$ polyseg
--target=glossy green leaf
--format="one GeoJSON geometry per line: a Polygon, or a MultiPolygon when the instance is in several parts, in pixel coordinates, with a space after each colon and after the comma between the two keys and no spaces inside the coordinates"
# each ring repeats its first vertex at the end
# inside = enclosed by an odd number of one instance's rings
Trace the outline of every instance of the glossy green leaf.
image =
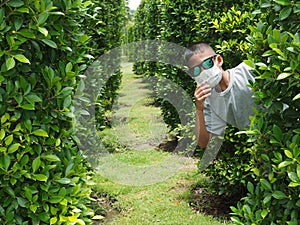
{"type": "Polygon", "coordinates": [[[1,84],[5,79],[4,77],[0,75],[0,86],[1,84]]]}
{"type": "Polygon", "coordinates": [[[300,93],[298,93],[292,100],[294,101],[300,99],[300,93]]]}
{"type": "Polygon", "coordinates": [[[42,39],[42,42],[51,47],[51,48],[55,48],[56,50],[57,46],[56,43],[54,41],[47,39],[42,39]]]}
{"type": "Polygon", "coordinates": [[[66,73],[70,72],[72,70],[73,66],[71,62],[67,63],[65,70],[66,73]]]}
{"type": "Polygon", "coordinates": [[[68,108],[71,104],[72,103],[72,99],[71,96],[67,96],[64,100],[63,105],[64,108],[68,108]]]}
{"type": "Polygon", "coordinates": [[[21,7],[23,8],[19,8],[18,7],[17,12],[25,13],[29,13],[29,9],[26,7],[21,7]]]}
{"type": "Polygon", "coordinates": [[[8,148],[8,153],[12,153],[18,150],[20,146],[20,144],[18,143],[17,143],[10,145],[8,148]]]}
{"type": "Polygon", "coordinates": [[[281,141],[283,137],[282,132],[282,131],[279,126],[278,126],[274,124],[273,127],[273,136],[277,139],[275,140],[281,141]]]}
{"type": "Polygon", "coordinates": [[[13,189],[10,187],[4,187],[4,189],[10,196],[15,197],[15,193],[13,189]]]}
{"type": "Polygon", "coordinates": [[[30,210],[34,213],[36,213],[38,207],[37,204],[31,204],[29,207],[30,210]]]}
{"type": "Polygon", "coordinates": [[[10,119],[10,115],[7,113],[5,113],[1,118],[1,124],[3,124],[8,120],[10,119]]]}
{"type": "Polygon", "coordinates": [[[44,130],[40,129],[38,129],[34,131],[33,130],[32,134],[37,136],[44,137],[48,137],[48,133],[44,130]]]}
{"type": "Polygon", "coordinates": [[[287,19],[290,15],[292,11],[292,7],[286,7],[280,11],[279,19],[282,20],[283,20],[287,19]]]}
{"type": "Polygon", "coordinates": [[[1,24],[5,15],[5,13],[4,8],[0,8],[0,24],[1,24]]]}
{"type": "Polygon", "coordinates": [[[283,73],[279,74],[279,76],[277,78],[277,80],[281,80],[286,78],[292,75],[292,73],[283,73]]]}
{"type": "Polygon", "coordinates": [[[280,5],[286,6],[291,4],[291,1],[289,0],[274,0],[274,2],[280,5]]]}
{"type": "Polygon", "coordinates": [[[50,225],[55,224],[56,224],[58,219],[56,218],[58,217],[52,217],[50,220],[50,225]]]}
{"type": "Polygon", "coordinates": [[[101,215],[96,215],[91,218],[94,220],[101,220],[105,219],[105,217],[101,215]]]}
{"type": "Polygon", "coordinates": [[[32,104],[24,104],[20,106],[22,107],[20,108],[27,110],[35,110],[35,106],[32,104]]]}
{"type": "Polygon", "coordinates": [[[15,67],[15,62],[14,58],[10,57],[6,60],[6,66],[7,70],[9,70],[15,67]]]}
{"type": "Polygon", "coordinates": [[[11,185],[15,185],[17,183],[17,179],[13,178],[11,178],[10,181],[11,185]]]}
{"type": "Polygon", "coordinates": [[[21,197],[17,197],[17,199],[18,205],[22,207],[26,207],[26,204],[29,202],[27,200],[21,197]]]}
{"type": "Polygon", "coordinates": [[[38,26],[39,26],[45,23],[48,18],[49,14],[48,12],[45,12],[41,13],[38,17],[38,26]]]}
{"type": "Polygon", "coordinates": [[[68,184],[72,181],[68,178],[62,178],[59,180],[56,181],[59,183],[64,184],[68,184]]]}
{"type": "Polygon", "coordinates": [[[5,131],[6,130],[2,129],[0,131],[0,141],[4,139],[5,135],[5,131]]]}
{"type": "Polygon", "coordinates": [[[35,36],[33,32],[32,32],[28,29],[21,29],[21,30],[17,32],[19,34],[27,38],[33,38],[31,39],[35,38],[35,36]]]}
{"type": "Polygon", "coordinates": [[[288,176],[291,181],[296,182],[300,182],[300,180],[295,172],[288,172],[288,176]]]}
{"type": "Polygon", "coordinates": [[[248,191],[252,194],[254,193],[254,185],[250,182],[248,182],[247,187],[248,191]]]}
{"type": "Polygon", "coordinates": [[[283,199],[287,199],[288,198],[285,193],[284,193],[281,191],[275,191],[272,193],[272,197],[276,198],[274,199],[280,199],[278,200],[283,199]]]}
{"type": "Polygon", "coordinates": [[[285,155],[289,158],[292,159],[293,157],[292,151],[291,153],[289,150],[284,150],[285,155]]]}
{"type": "Polygon", "coordinates": [[[268,194],[264,197],[263,202],[265,205],[269,202],[271,201],[272,197],[272,195],[270,194],[268,194]]]}
{"type": "Polygon", "coordinates": [[[29,187],[25,187],[25,197],[30,201],[32,201],[32,192],[30,188],[29,187]]]}
{"type": "Polygon", "coordinates": [[[260,182],[262,186],[265,190],[270,191],[272,190],[272,187],[270,183],[268,183],[270,182],[264,179],[262,180],[260,180],[260,182]]]}
{"type": "Polygon", "coordinates": [[[36,102],[42,102],[42,99],[37,95],[32,93],[32,94],[27,95],[25,98],[27,101],[33,104],[36,102]]]}
{"type": "Polygon", "coordinates": [[[267,8],[272,6],[272,4],[268,2],[266,3],[261,4],[262,9],[263,8],[267,8]]]}
{"type": "Polygon", "coordinates": [[[38,218],[42,220],[44,222],[48,223],[50,219],[50,213],[46,212],[42,212],[44,213],[39,213],[38,216],[38,218]]]}
{"type": "Polygon", "coordinates": [[[281,162],[278,166],[279,170],[280,169],[292,164],[294,162],[292,161],[285,161],[281,162]]]}
{"type": "Polygon", "coordinates": [[[52,162],[56,162],[60,161],[60,158],[55,155],[44,155],[40,157],[42,157],[42,158],[48,161],[52,162]]]}
{"type": "Polygon", "coordinates": [[[58,196],[54,196],[50,198],[49,201],[51,203],[58,203],[62,201],[64,199],[62,197],[58,196]]]}
{"type": "Polygon", "coordinates": [[[30,62],[25,56],[21,54],[16,54],[18,55],[13,55],[14,58],[23,63],[27,63],[30,64],[30,62]]]}
{"type": "Polygon", "coordinates": [[[300,186],[300,182],[290,182],[288,186],[294,188],[295,187],[299,187],[300,186]]]}
{"type": "Polygon", "coordinates": [[[16,8],[20,7],[24,5],[24,2],[20,0],[10,0],[10,2],[9,0],[7,4],[12,7],[16,7],[16,8]]]}
{"type": "Polygon", "coordinates": [[[261,216],[263,219],[268,215],[269,211],[269,210],[264,209],[263,211],[262,209],[261,216]]]}
{"type": "Polygon", "coordinates": [[[21,18],[17,18],[14,22],[14,26],[16,31],[20,29],[22,25],[23,21],[23,19],[21,18]]]}
{"type": "Polygon", "coordinates": [[[3,165],[5,170],[7,171],[10,165],[11,161],[11,159],[9,155],[4,155],[3,158],[3,165]]]}
{"type": "Polygon", "coordinates": [[[41,164],[41,160],[40,157],[38,157],[34,159],[32,163],[32,168],[34,174],[36,170],[37,171],[41,164]]]}
{"type": "Polygon", "coordinates": [[[39,181],[41,181],[46,182],[48,178],[46,178],[48,177],[43,174],[35,174],[34,173],[33,178],[39,181]]]}

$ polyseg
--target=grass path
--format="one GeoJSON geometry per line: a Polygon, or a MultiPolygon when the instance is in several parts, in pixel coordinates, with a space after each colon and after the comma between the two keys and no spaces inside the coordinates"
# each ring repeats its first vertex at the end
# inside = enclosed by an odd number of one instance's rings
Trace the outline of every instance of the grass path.
{"type": "Polygon", "coordinates": [[[108,217],[100,224],[121,225],[151,225],[155,224],[172,225],[217,225],[225,223],[208,216],[194,213],[188,204],[189,190],[193,184],[201,182],[204,184],[206,179],[197,173],[196,160],[192,158],[183,157],[173,154],[159,151],[155,148],[160,143],[167,138],[167,128],[161,118],[160,109],[152,105],[151,92],[141,78],[136,76],[132,72],[132,63],[123,63],[123,76],[121,89],[117,103],[114,107],[115,111],[113,118],[113,128],[104,131],[102,135],[107,137],[112,141],[116,141],[126,147],[126,151],[120,150],[116,153],[101,158],[96,181],[95,191],[101,193],[105,193],[110,197],[116,199],[112,206],[118,210],[118,213],[108,214],[108,217]]]}

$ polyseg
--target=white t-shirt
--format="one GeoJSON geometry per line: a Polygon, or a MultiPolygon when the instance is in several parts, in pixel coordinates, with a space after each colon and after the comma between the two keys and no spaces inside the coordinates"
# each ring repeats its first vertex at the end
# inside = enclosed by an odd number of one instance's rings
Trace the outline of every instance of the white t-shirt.
{"type": "Polygon", "coordinates": [[[253,82],[255,80],[253,75],[250,71],[252,68],[248,66],[243,62],[236,67],[228,70],[230,78],[229,84],[226,90],[222,92],[217,92],[217,90],[213,89],[210,97],[208,97],[205,101],[204,117],[206,126],[208,132],[218,135],[222,135],[227,123],[239,129],[247,128],[250,122],[249,116],[253,115],[253,107],[257,107],[253,102],[253,94],[251,89],[249,86],[249,80],[253,82]]]}

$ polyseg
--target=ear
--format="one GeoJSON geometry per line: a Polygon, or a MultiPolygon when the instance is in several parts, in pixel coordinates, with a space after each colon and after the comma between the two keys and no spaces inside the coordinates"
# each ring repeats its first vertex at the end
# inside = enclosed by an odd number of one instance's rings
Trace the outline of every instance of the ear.
{"type": "Polygon", "coordinates": [[[223,63],[223,59],[222,56],[218,55],[216,57],[216,64],[218,67],[222,67],[223,63]]]}

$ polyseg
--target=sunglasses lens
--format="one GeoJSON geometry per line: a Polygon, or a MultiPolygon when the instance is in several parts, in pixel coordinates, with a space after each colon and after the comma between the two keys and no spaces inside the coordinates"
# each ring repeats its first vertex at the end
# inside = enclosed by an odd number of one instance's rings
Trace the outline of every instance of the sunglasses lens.
{"type": "Polygon", "coordinates": [[[208,69],[212,67],[213,67],[214,64],[212,58],[210,58],[206,59],[202,64],[202,66],[204,69],[208,69]]]}
{"type": "Polygon", "coordinates": [[[214,64],[213,59],[213,58],[217,57],[215,56],[217,55],[213,56],[209,58],[208,58],[201,63],[201,64],[194,67],[190,69],[189,70],[189,74],[193,77],[194,77],[198,76],[201,72],[201,67],[206,70],[207,69],[208,69],[212,68],[214,64]]]}
{"type": "Polygon", "coordinates": [[[193,72],[193,76],[195,77],[199,75],[201,71],[201,70],[199,66],[195,66],[197,67],[194,67],[193,72]]]}

